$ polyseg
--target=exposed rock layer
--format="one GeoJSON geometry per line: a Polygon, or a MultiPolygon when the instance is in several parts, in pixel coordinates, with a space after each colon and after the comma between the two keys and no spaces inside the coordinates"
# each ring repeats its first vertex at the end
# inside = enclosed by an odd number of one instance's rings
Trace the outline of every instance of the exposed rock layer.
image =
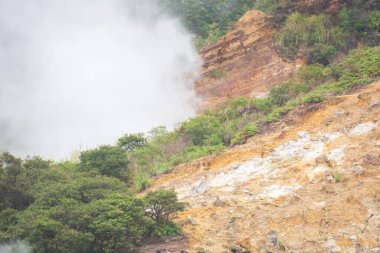
{"type": "Polygon", "coordinates": [[[253,10],[246,13],[236,24],[230,32],[217,43],[203,49],[200,53],[204,61],[202,77],[196,85],[196,91],[204,100],[203,108],[212,107],[221,103],[229,98],[242,97],[263,96],[272,86],[280,83],[290,78],[295,72],[297,65],[295,62],[287,62],[278,55],[272,45],[273,30],[270,24],[269,17],[265,14],[257,10],[253,10]]]}
{"type": "Polygon", "coordinates": [[[272,86],[279,84],[289,79],[294,75],[297,68],[305,62],[303,55],[298,56],[296,60],[284,60],[277,52],[273,45],[273,37],[276,31],[275,27],[284,20],[289,13],[297,11],[311,13],[329,13],[334,15],[338,12],[344,1],[334,0],[298,0],[296,1],[280,1],[279,5],[282,6],[283,12],[280,12],[274,16],[269,16],[262,12],[255,10],[248,11],[235,25],[228,34],[227,34],[216,43],[202,49],[200,53],[204,61],[202,72],[202,77],[197,83],[195,89],[198,95],[204,99],[200,109],[210,108],[220,104],[230,98],[243,97],[258,97],[265,96],[272,86]]]}

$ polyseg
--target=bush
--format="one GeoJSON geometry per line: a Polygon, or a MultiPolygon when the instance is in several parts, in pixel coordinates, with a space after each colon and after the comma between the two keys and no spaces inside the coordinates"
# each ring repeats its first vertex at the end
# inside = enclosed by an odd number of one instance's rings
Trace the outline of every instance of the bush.
{"type": "Polygon", "coordinates": [[[115,178],[100,176],[93,177],[78,173],[66,174],[66,178],[59,181],[39,181],[33,188],[31,192],[36,201],[24,211],[17,214],[17,221],[13,222],[9,217],[6,223],[13,225],[4,232],[13,235],[11,239],[22,238],[30,242],[34,250],[39,253],[52,252],[62,253],[67,252],[79,253],[102,252],[111,252],[119,248],[125,248],[130,249],[147,234],[150,222],[146,222],[145,211],[145,203],[140,199],[135,198],[129,194],[127,186],[121,181],[115,178]]]}
{"type": "Polygon", "coordinates": [[[197,47],[201,47],[209,42],[216,41],[225,34],[244,13],[252,8],[256,1],[254,0],[228,0],[224,1],[212,0],[193,0],[189,1],[167,0],[160,0],[161,3],[170,11],[174,14],[180,17],[185,26],[188,30],[196,35],[196,39],[195,43],[197,47]]]}
{"type": "Polygon", "coordinates": [[[369,12],[369,26],[373,31],[377,31],[377,33],[380,29],[380,10],[376,10],[369,12]]]}
{"type": "Polygon", "coordinates": [[[304,66],[300,67],[300,68],[297,73],[297,78],[299,82],[304,83],[310,86],[314,86],[314,87],[322,83],[325,79],[326,78],[324,72],[324,66],[320,64],[314,64],[312,65],[304,66]]]}
{"type": "Polygon", "coordinates": [[[240,144],[247,140],[249,138],[254,136],[259,130],[258,124],[255,121],[254,123],[250,123],[244,127],[244,129],[233,139],[232,143],[235,144],[240,144]]]}
{"type": "Polygon", "coordinates": [[[337,86],[342,88],[342,92],[350,88],[358,85],[365,84],[372,82],[376,77],[380,75],[380,47],[375,47],[371,48],[365,48],[353,50],[348,54],[342,62],[337,64],[332,67],[332,73],[337,79],[337,86]]]}
{"type": "Polygon", "coordinates": [[[304,98],[304,103],[319,103],[323,101],[324,99],[321,93],[317,91],[306,95],[304,98]]]}
{"type": "Polygon", "coordinates": [[[177,235],[181,233],[181,227],[175,223],[169,222],[170,223],[160,224],[156,224],[154,228],[154,235],[159,236],[157,237],[173,236],[177,235]]]}
{"type": "Polygon", "coordinates": [[[277,106],[281,106],[285,104],[286,102],[292,98],[291,92],[291,88],[292,84],[288,82],[281,84],[273,87],[270,91],[269,96],[269,100],[273,105],[277,106]]]}
{"type": "MultiPolygon", "coordinates": [[[[283,27],[276,33],[275,40],[275,44],[281,54],[286,57],[293,58],[301,48],[305,48],[316,46],[317,44],[330,45],[337,49],[345,49],[347,46],[347,33],[342,29],[337,26],[334,26],[329,16],[319,15],[306,16],[299,13],[292,13],[287,19],[283,27]]],[[[318,57],[323,56],[321,53],[318,57]]],[[[325,51],[328,48],[324,48],[325,51]]]]}
{"type": "Polygon", "coordinates": [[[212,77],[218,79],[224,78],[226,74],[225,73],[225,72],[219,69],[213,69],[210,74],[211,76],[212,77]]]}
{"type": "Polygon", "coordinates": [[[220,121],[217,117],[208,115],[200,115],[185,122],[181,124],[180,132],[185,138],[189,139],[192,144],[196,146],[208,145],[212,146],[215,145],[219,145],[223,143],[224,130],[220,121]]]}
{"type": "Polygon", "coordinates": [[[272,109],[272,105],[270,100],[266,98],[254,98],[251,104],[254,109],[261,113],[265,114],[269,113],[272,109]]]}
{"type": "Polygon", "coordinates": [[[312,47],[308,55],[308,61],[307,59],[308,64],[321,64],[325,66],[329,65],[335,56],[337,52],[336,48],[332,45],[328,45],[320,43],[318,43],[313,47],[312,47]]]}
{"type": "Polygon", "coordinates": [[[105,145],[92,150],[83,151],[80,155],[80,169],[84,171],[95,170],[99,172],[100,174],[108,176],[113,176],[127,181],[129,177],[128,164],[129,163],[127,154],[121,147],[105,145]]]}
{"type": "Polygon", "coordinates": [[[366,26],[366,21],[367,17],[361,13],[359,9],[357,8],[351,8],[343,7],[339,12],[339,18],[341,27],[346,30],[352,32],[360,32],[365,30],[366,26]]]}
{"type": "Polygon", "coordinates": [[[183,211],[185,207],[185,203],[178,202],[177,194],[173,191],[161,189],[154,192],[150,192],[146,195],[145,200],[147,204],[148,210],[146,214],[159,224],[167,224],[171,222],[171,219],[174,214],[179,211],[183,211]]]}
{"type": "Polygon", "coordinates": [[[276,7],[278,0],[257,0],[254,6],[254,8],[264,12],[266,13],[270,13],[274,11],[276,7]]]}
{"type": "Polygon", "coordinates": [[[121,147],[129,152],[138,147],[141,147],[145,145],[147,141],[147,140],[143,133],[139,133],[135,134],[127,134],[122,137],[118,139],[117,143],[119,147],[121,147]]]}
{"type": "Polygon", "coordinates": [[[0,155],[0,212],[5,209],[10,208],[14,209],[21,210],[25,209],[32,201],[31,196],[27,192],[27,177],[26,170],[22,163],[21,159],[15,157],[9,153],[4,153],[0,155]]]}
{"type": "Polygon", "coordinates": [[[140,171],[136,173],[135,173],[133,177],[133,185],[135,189],[137,192],[141,192],[145,190],[149,187],[151,183],[150,176],[149,174],[142,172],[144,171],[140,171]]]}

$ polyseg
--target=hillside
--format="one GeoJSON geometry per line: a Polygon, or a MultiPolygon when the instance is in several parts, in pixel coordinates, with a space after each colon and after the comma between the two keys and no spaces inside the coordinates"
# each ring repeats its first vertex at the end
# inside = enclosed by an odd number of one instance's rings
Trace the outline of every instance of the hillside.
{"type": "Polygon", "coordinates": [[[264,96],[272,86],[287,80],[294,75],[297,68],[302,64],[302,60],[289,62],[279,56],[273,46],[272,42],[274,30],[271,26],[269,17],[265,13],[255,10],[251,10],[246,13],[236,24],[231,31],[216,43],[210,46],[203,48],[200,53],[204,61],[202,72],[202,77],[196,84],[195,89],[198,95],[202,97],[204,101],[202,108],[214,107],[221,104],[229,99],[245,96],[252,97],[260,97],[264,96]]]}
{"type": "MultiPolygon", "coordinates": [[[[159,0],[174,13],[179,12],[178,19],[194,36],[192,48],[198,47],[203,63],[199,79],[194,88],[200,101],[197,115],[177,124],[173,129],[157,126],[146,132],[126,133],[110,144],[102,145],[76,153],[70,160],[54,161],[37,156],[20,158],[6,152],[0,154],[0,253],[118,253],[232,253],[316,252],[380,253],[380,4],[375,0],[222,0],[159,0]]],[[[178,62],[187,61],[179,56],[178,62]]],[[[119,117],[129,117],[123,113],[119,117]]]]}
{"type": "Polygon", "coordinates": [[[189,252],[227,252],[232,245],[254,252],[272,252],[280,250],[284,252],[310,252],[379,252],[380,241],[380,130],[379,126],[380,112],[380,81],[346,95],[332,97],[323,103],[300,108],[291,113],[282,120],[250,140],[247,144],[228,150],[220,155],[212,156],[184,165],[180,166],[168,174],[160,176],[153,184],[152,190],[163,187],[176,190],[181,201],[186,201],[190,206],[186,211],[179,214],[178,221],[183,224],[184,234],[189,239],[188,248],[189,252]],[[194,221],[195,225],[189,221],[189,217],[194,221]]]}
{"type": "MultiPolygon", "coordinates": [[[[373,45],[378,43],[378,33],[372,38],[368,37],[368,31],[364,33],[355,30],[364,28],[364,22],[368,22],[368,9],[379,8],[375,1],[351,1],[303,0],[291,1],[284,0],[280,1],[257,1],[256,5],[260,2],[268,4],[268,2],[272,3],[272,10],[266,13],[255,9],[246,12],[232,27],[229,31],[215,43],[208,44],[199,51],[204,62],[201,72],[201,77],[196,84],[195,90],[203,100],[199,110],[215,107],[224,103],[230,99],[241,97],[265,97],[273,86],[291,79],[296,73],[298,68],[310,63],[310,54],[317,47],[321,45],[332,45],[339,51],[346,52],[349,47],[353,47],[362,39],[365,44],[370,40],[374,40],[373,45]],[[281,52],[284,48],[288,49],[305,35],[308,31],[303,31],[297,34],[297,30],[308,23],[313,21],[300,20],[301,24],[292,27],[286,32],[289,36],[279,46],[276,36],[279,36],[279,30],[294,13],[299,13],[303,15],[315,15],[323,18],[332,19],[323,21],[323,25],[315,23],[315,27],[309,27],[315,34],[310,36],[304,44],[300,43],[292,54],[281,52]],[[325,35],[323,29],[331,29],[330,21],[334,23],[341,22],[338,26],[348,26],[342,31],[329,31],[325,35]],[[347,8],[348,12],[346,24],[342,24],[341,14],[347,8]],[[331,33],[336,33],[338,42],[332,42],[331,33]],[[341,32],[349,34],[341,36],[341,32]]],[[[336,51],[331,51],[327,53],[333,58],[336,51]]]]}

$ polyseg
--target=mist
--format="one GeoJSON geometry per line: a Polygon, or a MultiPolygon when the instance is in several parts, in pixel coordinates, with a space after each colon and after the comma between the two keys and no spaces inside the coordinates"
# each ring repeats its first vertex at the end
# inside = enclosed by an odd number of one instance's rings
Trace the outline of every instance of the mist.
{"type": "Polygon", "coordinates": [[[29,245],[26,243],[22,241],[17,241],[17,242],[2,244],[0,246],[0,253],[31,253],[32,251],[29,245]]]}
{"type": "Polygon", "coordinates": [[[178,20],[162,12],[156,1],[118,0],[0,0],[0,151],[9,151],[17,155],[40,155],[50,159],[62,159],[68,157],[72,151],[94,147],[101,144],[112,144],[122,134],[147,131],[155,126],[164,125],[170,128],[194,114],[197,100],[193,88],[201,61],[192,43],[192,36],[183,28],[178,20]]]}

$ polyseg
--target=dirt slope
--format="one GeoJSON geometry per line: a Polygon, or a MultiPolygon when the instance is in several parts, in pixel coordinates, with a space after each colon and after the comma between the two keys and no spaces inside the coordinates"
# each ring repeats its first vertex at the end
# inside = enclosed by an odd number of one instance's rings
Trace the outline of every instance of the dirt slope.
{"type": "Polygon", "coordinates": [[[189,239],[186,245],[188,252],[230,252],[230,247],[234,246],[257,252],[380,252],[380,82],[375,82],[348,95],[332,97],[322,104],[305,106],[291,113],[283,120],[252,139],[246,144],[229,150],[219,155],[198,160],[190,164],[180,166],[169,173],[158,178],[154,183],[152,189],[163,188],[175,189],[181,200],[189,203],[189,208],[184,212],[179,214],[177,221],[182,224],[185,235],[189,239]]]}

